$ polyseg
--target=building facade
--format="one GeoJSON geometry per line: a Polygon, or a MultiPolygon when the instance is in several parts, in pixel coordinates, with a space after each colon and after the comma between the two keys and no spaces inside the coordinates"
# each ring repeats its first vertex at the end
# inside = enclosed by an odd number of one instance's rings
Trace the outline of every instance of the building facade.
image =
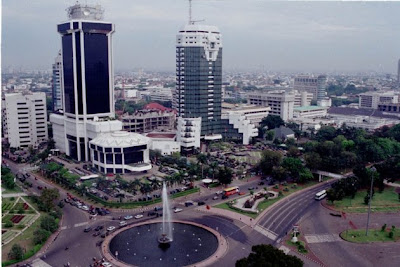
{"type": "Polygon", "coordinates": [[[52,67],[52,90],[53,110],[53,111],[63,110],[63,98],[62,85],[61,87],[62,81],[62,60],[61,51],[59,51],[59,52],[52,67]]]}
{"type": "Polygon", "coordinates": [[[302,91],[308,92],[313,94],[313,100],[319,100],[325,97],[326,95],[327,79],[326,75],[320,75],[317,77],[302,75],[294,78],[294,89],[300,92],[304,92],[302,91]]]}
{"type": "Polygon", "coordinates": [[[157,130],[170,130],[174,129],[176,118],[175,112],[168,110],[163,111],[159,110],[153,110],[140,110],[131,115],[124,115],[120,118],[123,124],[123,129],[126,131],[140,133],[148,133],[157,130]]]}
{"type": "Polygon", "coordinates": [[[398,103],[398,95],[393,92],[366,92],[368,93],[363,93],[359,95],[359,107],[362,108],[369,108],[376,109],[378,108],[378,104],[382,103],[383,104],[393,104],[398,103]]]}
{"type": "Polygon", "coordinates": [[[278,91],[263,92],[257,91],[259,92],[252,92],[248,93],[247,98],[248,104],[262,106],[266,107],[270,107],[269,114],[273,115],[277,115],[281,117],[285,121],[292,119],[293,118],[294,98],[295,100],[294,94],[289,93],[283,90],[276,90],[278,91]]]}
{"type": "Polygon", "coordinates": [[[182,28],[177,35],[176,40],[176,86],[174,94],[173,105],[178,112],[178,117],[185,118],[201,118],[201,137],[207,140],[217,138],[222,138],[221,133],[221,113],[222,81],[222,38],[220,32],[216,26],[196,25],[192,23],[182,28]]]}
{"type": "Polygon", "coordinates": [[[57,29],[61,36],[62,50],[62,66],[63,114],[51,114],[50,119],[54,127],[54,134],[65,141],[56,140],[56,147],[78,161],[86,161],[90,160],[89,141],[97,135],[89,136],[88,125],[99,123],[116,127],[108,131],[121,130],[122,123],[106,123],[106,121],[115,117],[114,102],[114,94],[112,48],[112,35],[114,31],[114,24],[103,21],[104,10],[99,6],[82,5],[78,3],[67,9],[69,21],[58,24],[57,29]]]}
{"type": "Polygon", "coordinates": [[[102,173],[118,173],[137,172],[150,170],[152,167],[150,163],[149,154],[150,139],[139,134],[122,131],[117,131],[110,133],[105,133],[101,134],[92,140],[90,142],[90,149],[93,167],[97,168],[102,173]]]}
{"type": "Polygon", "coordinates": [[[5,94],[3,120],[4,133],[11,147],[18,148],[26,148],[30,146],[35,147],[42,142],[48,140],[47,118],[46,99],[45,93],[39,92],[41,93],[21,94],[22,93],[5,94]]]}

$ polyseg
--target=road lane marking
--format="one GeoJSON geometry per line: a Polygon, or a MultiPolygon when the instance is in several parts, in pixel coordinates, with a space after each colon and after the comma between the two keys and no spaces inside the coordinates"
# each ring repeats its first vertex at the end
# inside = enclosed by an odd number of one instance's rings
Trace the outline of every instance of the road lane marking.
{"type": "Polygon", "coordinates": [[[83,226],[89,224],[89,222],[84,222],[75,224],[74,225],[73,227],[78,227],[83,226]]]}
{"type": "Polygon", "coordinates": [[[321,234],[317,235],[306,235],[304,236],[307,242],[308,243],[312,244],[313,243],[320,243],[333,242],[342,241],[342,239],[336,234],[321,234]]]}
{"type": "Polygon", "coordinates": [[[262,227],[258,225],[257,224],[254,228],[254,230],[255,230],[272,240],[275,241],[277,238],[277,234],[272,231],[269,230],[262,227]]]}

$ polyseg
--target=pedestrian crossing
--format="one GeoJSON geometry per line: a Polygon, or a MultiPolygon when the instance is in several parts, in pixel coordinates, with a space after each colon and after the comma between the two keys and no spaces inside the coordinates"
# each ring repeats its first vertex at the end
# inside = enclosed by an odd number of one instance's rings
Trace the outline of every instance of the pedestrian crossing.
{"type": "Polygon", "coordinates": [[[262,234],[270,239],[275,241],[277,239],[278,235],[274,232],[263,227],[259,225],[257,225],[254,227],[254,231],[255,230],[262,234]]]}
{"type": "Polygon", "coordinates": [[[343,240],[336,234],[320,234],[318,235],[306,235],[304,236],[307,242],[307,243],[311,244],[314,243],[318,243],[335,242],[343,240]]]}
{"type": "Polygon", "coordinates": [[[52,267],[52,266],[48,264],[39,258],[34,260],[33,261],[31,265],[34,267],[52,267]]]}

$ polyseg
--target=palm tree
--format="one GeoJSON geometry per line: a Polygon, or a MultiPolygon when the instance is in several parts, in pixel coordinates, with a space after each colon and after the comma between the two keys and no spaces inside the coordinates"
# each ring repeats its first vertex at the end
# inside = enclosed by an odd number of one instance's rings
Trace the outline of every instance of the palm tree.
{"type": "Polygon", "coordinates": [[[204,171],[204,164],[206,164],[208,160],[206,155],[201,153],[197,155],[197,161],[199,165],[200,163],[202,170],[202,180],[204,177],[203,175],[204,171]]]}

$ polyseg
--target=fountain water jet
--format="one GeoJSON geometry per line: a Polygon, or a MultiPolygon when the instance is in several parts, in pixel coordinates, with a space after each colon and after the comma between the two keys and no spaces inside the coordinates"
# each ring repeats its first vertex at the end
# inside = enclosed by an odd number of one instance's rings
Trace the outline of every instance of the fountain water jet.
{"type": "Polygon", "coordinates": [[[161,236],[157,239],[161,246],[162,245],[168,245],[173,241],[172,230],[171,215],[171,211],[169,205],[168,195],[167,188],[165,182],[163,184],[162,197],[163,207],[162,230],[161,236]]]}

